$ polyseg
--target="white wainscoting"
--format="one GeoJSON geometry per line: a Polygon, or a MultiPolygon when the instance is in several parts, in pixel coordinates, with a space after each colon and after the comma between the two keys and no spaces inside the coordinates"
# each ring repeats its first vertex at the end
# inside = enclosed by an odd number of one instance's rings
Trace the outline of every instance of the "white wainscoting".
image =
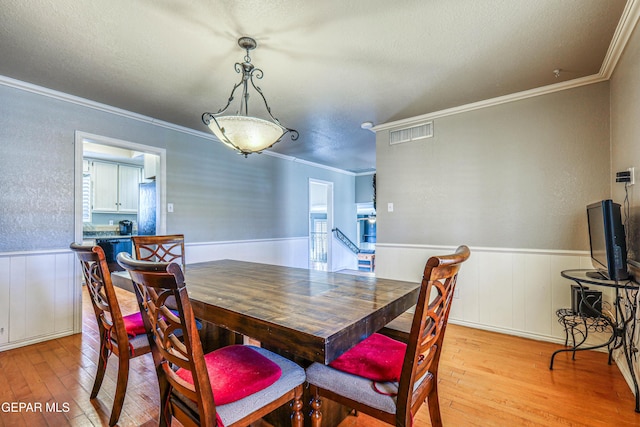
{"type": "MultiPolygon", "coordinates": [[[[230,259],[300,268],[309,268],[309,241],[308,237],[268,239],[237,241],[185,243],[186,263],[193,263],[224,259],[230,259]]],[[[357,268],[357,258],[336,239],[332,237],[333,253],[333,271],[357,268]]]]}
{"type": "Polygon", "coordinates": [[[331,233],[332,255],[332,264],[331,271],[350,270],[358,270],[358,260],[357,255],[352,252],[349,248],[335,237],[335,233],[331,233]]]}
{"type": "MultiPolygon", "coordinates": [[[[449,319],[451,323],[533,339],[564,344],[564,330],[557,320],[556,309],[571,307],[570,287],[573,282],[560,276],[561,271],[569,269],[592,269],[589,251],[531,250],[496,248],[471,248],[471,256],[461,269],[458,277],[457,288],[449,319]]],[[[376,277],[420,282],[426,261],[430,256],[454,252],[455,247],[442,246],[389,244],[377,243],[376,248],[376,277]]],[[[621,350],[614,351],[615,361],[632,390],[631,375],[621,350]]],[[[612,288],[592,287],[603,292],[603,300],[611,305],[616,296],[612,288]]],[[[588,343],[601,343],[606,337],[600,334],[592,334],[588,343]]]]}
{"type": "MultiPolygon", "coordinates": [[[[545,341],[562,342],[564,338],[563,331],[556,319],[555,309],[570,306],[569,281],[560,277],[559,272],[563,269],[592,267],[587,252],[518,250],[482,248],[472,248],[472,256],[461,271],[458,283],[457,297],[450,316],[451,322],[545,341]]],[[[81,331],[81,305],[80,276],[74,256],[68,249],[56,251],[40,251],[0,254],[0,328],[0,348],[6,349],[81,331]]],[[[219,259],[234,259],[303,268],[308,268],[308,237],[221,242],[191,243],[186,245],[187,264],[219,259]]],[[[427,258],[432,255],[450,252],[455,248],[417,245],[378,244],[376,250],[376,276],[402,280],[419,281],[427,258]]]]}
{"type": "Polygon", "coordinates": [[[224,259],[228,259],[302,268],[308,268],[309,264],[308,245],[308,236],[299,238],[264,239],[254,240],[210,242],[186,243],[185,248],[186,264],[224,259]]]}
{"type": "MultiPolygon", "coordinates": [[[[0,253],[0,351],[7,350],[81,332],[82,328],[82,281],[78,262],[74,254],[68,248],[58,250],[0,253]]],[[[225,242],[193,243],[186,245],[186,261],[192,263],[220,259],[232,259],[304,268],[308,268],[308,237],[300,238],[272,239],[225,242]]]]}
{"type": "Polygon", "coordinates": [[[6,350],[55,338],[81,332],[81,291],[79,270],[76,271],[76,259],[68,249],[56,251],[41,251],[6,253],[0,254],[0,304],[0,350],[6,350]]]}
{"type": "MultiPolygon", "coordinates": [[[[459,276],[456,296],[450,317],[452,323],[545,341],[564,342],[564,333],[557,321],[555,313],[558,308],[570,306],[570,281],[561,277],[559,272],[566,269],[592,268],[588,252],[477,248],[471,248],[471,257],[464,265],[459,276]]],[[[75,256],[67,249],[56,251],[40,251],[0,254],[0,351],[6,350],[80,332],[82,328],[82,302],[80,273],[75,256]]],[[[186,245],[187,264],[219,259],[233,259],[302,268],[308,268],[308,237],[222,242],[190,243],[186,245]]],[[[425,262],[429,256],[452,252],[455,247],[416,245],[376,244],[376,277],[420,282],[425,262]]],[[[616,362],[629,382],[630,375],[622,358],[616,353],[616,362]]],[[[604,298],[611,302],[613,293],[609,292],[604,298]]]]}
{"type": "MultiPolygon", "coordinates": [[[[564,251],[481,248],[471,248],[471,258],[462,266],[458,279],[456,295],[450,316],[450,322],[535,339],[554,342],[564,342],[564,330],[557,321],[556,309],[571,307],[570,288],[573,282],[560,276],[562,270],[592,268],[589,252],[579,251],[564,251]]],[[[453,252],[455,247],[439,246],[387,244],[376,244],[376,276],[401,280],[420,281],[426,260],[433,255],[453,252]]],[[[604,300],[613,301],[614,293],[608,288],[601,288],[604,300]]]]}

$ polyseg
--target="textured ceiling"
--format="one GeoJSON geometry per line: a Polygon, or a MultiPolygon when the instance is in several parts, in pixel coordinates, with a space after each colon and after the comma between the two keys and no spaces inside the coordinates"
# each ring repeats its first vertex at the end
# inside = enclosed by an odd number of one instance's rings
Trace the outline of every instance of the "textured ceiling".
{"type": "Polygon", "coordinates": [[[285,126],[299,130],[300,140],[279,142],[272,151],[345,170],[360,172],[375,169],[375,134],[360,128],[361,122],[385,123],[599,73],[625,5],[625,0],[466,0],[350,0],[299,1],[289,0],[181,0],[3,0],[0,10],[0,75],[71,94],[199,131],[210,133],[199,117],[206,111],[216,111],[223,106],[239,76],[233,68],[245,55],[235,42],[243,34],[257,39],[258,47],[251,55],[253,64],[265,72],[259,83],[275,115],[285,126]],[[563,70],[556,79],[552,70],[563,70]]]}

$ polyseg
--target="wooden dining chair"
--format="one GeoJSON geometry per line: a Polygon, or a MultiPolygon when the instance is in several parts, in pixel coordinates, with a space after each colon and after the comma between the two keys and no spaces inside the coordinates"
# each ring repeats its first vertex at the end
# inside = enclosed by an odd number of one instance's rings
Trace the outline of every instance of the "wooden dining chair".
{"type": "Polygon", "coordinates": [[[132,236],[132,241],[134,248],[136,259],[157,262],[174,262],[179,259],[180,264],[184,271],[186,264],[185,257],[184,234],[173,234],[175,235],[132,236]]]}
{"type": "Polygon", "coordinates": [[[440,355],[458,272],[462,263],[468,259],[470,252],[467,246],[459,246],[454,254],[430,257],[426,264],[409,338],[406,344],[377,333],[361,342],[328,365],[314,363],[307,368],[306,372],[312,398],[311,427],[320,427],[322,422],[321,397],[326,398],[367,414],[392,425],[406,427],[414,425],[413,418],[424,401],[428,401],[431,424],[435,427],[442,425],[437,392],[437,374],[440,355]]]}
{"type": "Polygon", "coordinates": [[[173,416],[185,426],[210,426],[243,427],[261,418],[284,404],[291,402],[292,409],[291,420],[293,427],[303,427],[302,400],[305,377],[304,370],[292,361],[262,348],[245,345],[230,345],[204,354],[197,330],[196,321],[187,292],[182,268],[176,263],[163,263],[135,260],[125,253],[120,253],[117,258],[120,265],[129,272],[139,299],[144,322],[149,336],[160,389],[160,426],[170,425],[173,416]],[[177,314],[166,306],[166,301],[173,296],[177,304],[177,314]],[[176,330],[182,331],[183,340],[175,339],[176,330]]]}
{"type": "Polygon", "coordinates": [[[85,284],[89,293],[99,329],[100,341],[99,357],[95,379],[90,398],[95,400],[101,387],[105,374],[108,360],[111,353],[118,357],[118,372],[115,396],[110,418],[109,425],[114,426],[118,421],[122,410],[128,382],[129,366],[130,359],[150,352],[150,348],[140,311],[123,317],[111,279],[104,252],[100,246],[83,246],[72,242],[70,249],[76,254],[79,259],[85,284]]]}

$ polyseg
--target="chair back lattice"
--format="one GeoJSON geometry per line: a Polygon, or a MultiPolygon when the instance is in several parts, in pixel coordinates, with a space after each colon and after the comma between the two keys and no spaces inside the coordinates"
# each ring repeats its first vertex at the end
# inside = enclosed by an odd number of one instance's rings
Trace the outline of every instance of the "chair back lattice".
{"type": "Polygon", "coordinates": [[[112,351],[119,353],[118,348],[129,352],[129,341],[122,316],[113,285],[103,249],[99,246],[83,246],[72,242],[70,248],[77,256],[80,262],[82,273],[92,304],[100,333],[103,338],[102,342],[112,351]]]}
{"type": "Polygon", "coordinates": [[[132,236],[132,240],[137,260],[142,260],[156,262],[179,262],[184,271],[185,263],[184,235],[180,234],[175,235],[153,236],[132,236]]]}
{"type": "Polygon", "coordinates": [[[175,403],[170,398],[170,394],[177,391],[197,404],[198,408],[200,425],[216,426],[216,413],[211,386],[205,364],[203,351],[199,336],[195,319],[185,285],[183,271],[178,263],[154,262],[135,260],[124,252],[118,255],[118,263],[128,270],[133,282],[147,331],[151,331],[150,343],[160,387],[161,398],[170,403],[167,408],[175,403]],[[193,384],[186,382],[175,373],[178,367],[191,372],[193,384]],[[167,306],[167,302],[175,300],[176,309],[172,310],[173,302],[167,306]]]}
{"type": "Polygon", "coordinates": [[[470,252],[468,246],[459,246],[453,255],[434,256],[429,259],[426,264],[421,285],[421,289],[416,307],[399,385],[397,408],[397,417],[402,418],[406,421],[411,419],[425,400],[430,390],[430,381],[422,381],[418,387],[414,389],[414,385],[425,376],[433,376],[433,381],[437,381],[437,372],[443,341],[459,270],[462,263],[468,259],[470,252]]]}

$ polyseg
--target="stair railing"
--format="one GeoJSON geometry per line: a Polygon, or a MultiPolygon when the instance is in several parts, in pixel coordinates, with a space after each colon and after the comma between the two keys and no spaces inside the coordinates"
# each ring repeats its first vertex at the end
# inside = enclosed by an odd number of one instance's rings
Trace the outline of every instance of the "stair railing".
{"type": "Polygon", "coordinates": [[[331,230],[336,233],[336,238],[340,241],[351,250],[354,254],[359,254],[360,250],[357,245],[350,240],[338,227],[335,228],[331,230]]]}

